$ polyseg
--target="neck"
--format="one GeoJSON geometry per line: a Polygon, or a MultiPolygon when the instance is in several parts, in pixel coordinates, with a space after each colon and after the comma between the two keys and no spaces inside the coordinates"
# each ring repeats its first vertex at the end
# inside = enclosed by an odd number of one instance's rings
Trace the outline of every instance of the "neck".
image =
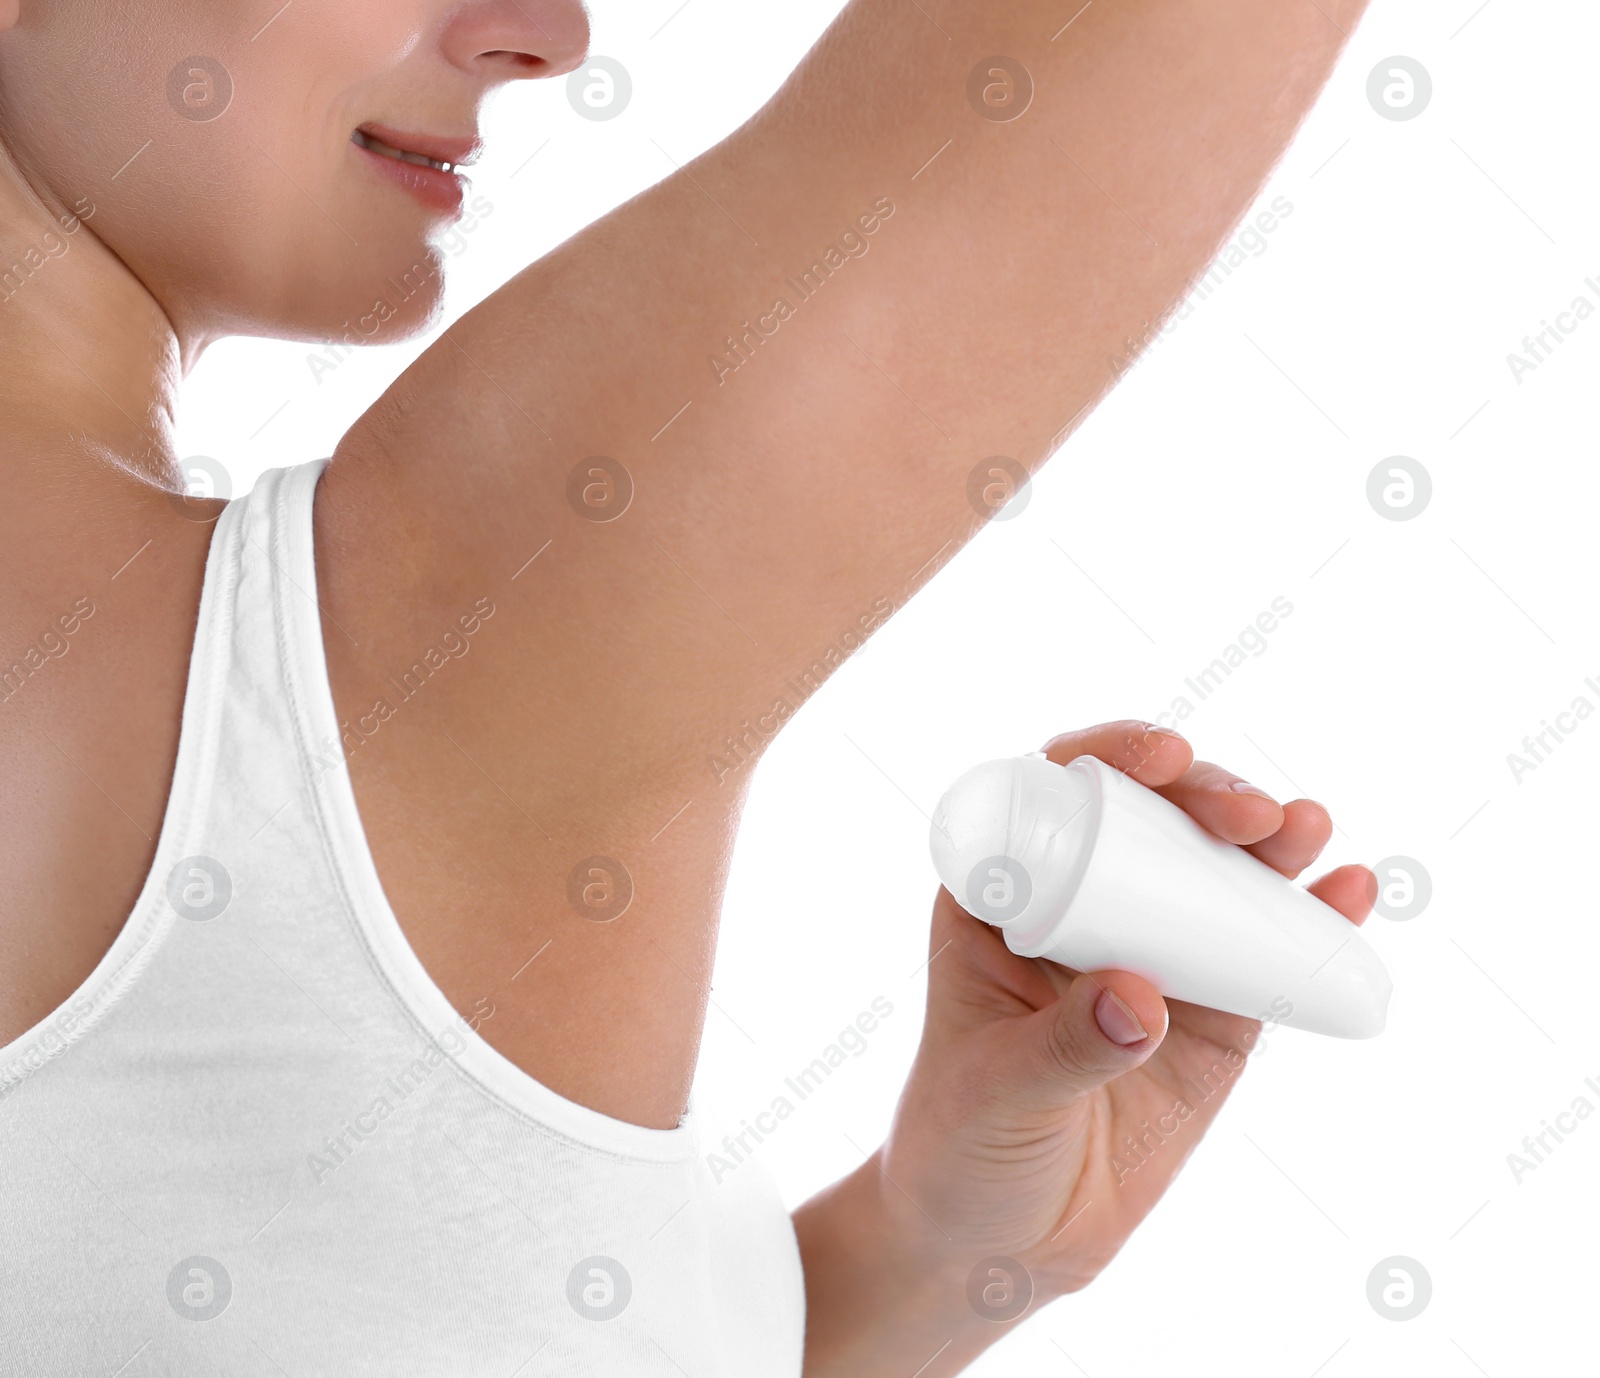
{"type": "Polygon", "coordinates": [[[0,451],[0,499],[15,507],[65,489],[82,501],[86,482],[125,488],[129,482],[179,489],[172,423],[176,390],[189,359],[161,305],[96,233],[96,208],[88,198],[66,206],[32,188],[0,149],[0,451]]]}

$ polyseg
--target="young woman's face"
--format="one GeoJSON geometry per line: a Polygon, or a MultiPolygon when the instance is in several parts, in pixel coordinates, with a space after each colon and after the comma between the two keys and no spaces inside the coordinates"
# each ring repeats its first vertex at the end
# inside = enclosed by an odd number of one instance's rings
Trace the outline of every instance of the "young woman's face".
{"type": "Polygon", "coordinates": [[[26,0],[0,0],[0,138],[20,174],[56,215],[76,215],[145,284],[186,339],[247,332],[306,338],[396,339],[425,322],[440,298],[441,257],[429,240],[456,219],[449,177],[387,156],[368,135],[451,162],[467,155],[485,93],[505,81],[565,73],[582,62],[590,30],[581,0],[26,0]]]}

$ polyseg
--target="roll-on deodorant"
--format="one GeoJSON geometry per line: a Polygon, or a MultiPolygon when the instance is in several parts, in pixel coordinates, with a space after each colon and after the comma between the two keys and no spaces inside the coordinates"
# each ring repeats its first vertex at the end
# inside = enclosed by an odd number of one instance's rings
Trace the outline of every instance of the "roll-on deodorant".
{"type": "Polygon", "coordinates": [[[1126,970],[1144,976],[1165,996],[1338,1037],[1366,1039],[1383,1031],[1392,984],[1387,970],[1353,923],[1249,853],[1213,835],[1180,808],[1100,759],[1083,755],[1063,767],[1037,753],[980,764],[960,777],[939,802],[929,836],[934,864],[945,887],[970,914],[1000,929],[1009,948],[1022,956],[1047,958],[1077,970],[1126,970]]]}

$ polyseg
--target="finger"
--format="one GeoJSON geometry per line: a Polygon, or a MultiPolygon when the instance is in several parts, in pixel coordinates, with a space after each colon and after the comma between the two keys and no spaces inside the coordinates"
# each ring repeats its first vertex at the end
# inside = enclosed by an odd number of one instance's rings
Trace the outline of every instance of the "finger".
{"type": "Polygon", "coordinates": [[[1331,837],[1333,824],[1329,812],[1321,805],[1309,799],[1296,799],[1283,806],[1283,823],[1276,832],[1247,848],[1255,856],[1287,877],[1295,877],[1315,860],[1331,837]]]}
{"type": "Polygon", "coordinates": [[[1090,755],[1118,768],[1141,783],[1152,787],[1178,779],[1193,761],[1193,752],[1188,742],[1176,732],[1139,720],[1120,720],[1057,735],[1044,746],[1045,757],[1062,766],[1079,756],[1090,755]]]}
{"type": "Polygon", "coordinates": [[[1277,832],[1284,822],[1284,809],[1264,791],[1229,771],[1210,762],[1196,761],[1177,779],[1157,788],[1157,792],[1184,809],[1203,826],[1223,840],[1242,845],[1257,843],[1277,832]]]}
{"type": "Polygon", "coordinates": [[[1042,968],[1048,964],[1017,956],[1008,949],[1001,931],[968,914],[941,885],[933,909],[928,957],[926,963],[929,1017],[945,1031],[956,1032],[990,1023],[996,1019],[1025,1015],[1054,1002],[1057,994],[1042,968]]]}
{"type": "Polygon", "coordinates": [[[1356,925],[1362,924],[1369,915],[1378,895],[1378,883],[1375,874],[1364,865],[1352,864],[1337,868],[1321,877],[1307,887],[1308,891],[1331,906],[1356,925]]]}
{"type": "Polygon", "coordinates": [[[1079,974],[1058,1001],[1018,1022],[1015,1026],[1024,1051],[1017,1063],[1015,1092],[1024,1103],[1039,1109],[1053,1109],[1077,1100],[1145,1062],[1158,1048],[1167,1031],[1167,1007],[1155,987],[1141,977],[1124,971],[1079,974]]]}

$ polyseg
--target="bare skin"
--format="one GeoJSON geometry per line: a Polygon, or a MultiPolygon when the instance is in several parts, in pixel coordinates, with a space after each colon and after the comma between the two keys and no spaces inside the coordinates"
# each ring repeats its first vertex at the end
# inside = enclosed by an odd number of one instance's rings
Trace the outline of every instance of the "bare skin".
{"type": "MultiPolygon", "coordinates": [[[[921,1045],[887,1141],[861,1168],[799,1208],[794,1217],[808,1267],[808,1377],[890,1378],[927,1362],[926,1374],[955,1374],[1013,1323],[981,1315],[968,1302],[969,1277],[980,1260],[999,1257],[1022,1265],[1014,1281],[1033,1290],[1032,1309],[1092,1282],[1170,1185],[1232,1092],[1261,1031],[1260,1022],[1162,998],[1148,982],[1127,972],[1082,973],[1012,954],[996,931],[968,916],[942,888],[934,907],[927,1019],[921,1045]]],[[[1331,836],[1332,822],[1324,807],[1305,798],[1281,805],[1222,767],[1196,760],[1184,738],[1131,720],[1061,734],[1044,747],[1052,761],[1090,754],[1122,769],[1288,877],[1312,864],[1331,836]]],[[[1377,878],[1363,865],[1330,870],[1308,889],[1357,925],[1365,921],[1377,896],[1377,878]]]]}
{"type": "MultiPolygon", "coordinates": [[[[1065,13],[1055,3],[855,0],[772,102],[724,143],[532,265],[450,329],[341,441],[316,497],[316,555],[333,693],[341,718],[360,715],[445,624],[486,595],[499,610],[465,660],[349,759],[377,868],[408,939],[458,1010],[489,994],[502,1013],[482,1032],[518,1066],[564,1095],[623,1120],[669,1128],[683,1111],[699,1047],[723,881],[749,772],[800,697],[784,686],[851,632],[878,626],[982,525],[966,486],[979,459],[1006,454],[1034,470],[1115,379],[1107,364],[1170,308],[1230,231],[1317,93],[1364,1],[1133,0],[1065,13]],[[565,903],[571,867],[596,853],[624,859],[637,891],[624,921],[587,925],[565,903]],[[1013,122],[981,119],[965,97],[969,71],[993,53],[1013,54],[1031,73],[1033,103],[1013,122]],[[594,455],[621,462],[634,494],[620,519],[595,523],[569,500],[569,475],[594,455]],[[809,297],[786,285],[832,244],[840,262],[809,297]],[[784,296],[791,313],[724,349],[784,296]],[[535,981],[508,979],[548,939],[535,981]]],[[[10,664],[85,597],[95,609],[0,707],[0,881],[0,1042],[30,1028],[64,1000],[110,946],[150,866],[170,779],[212,505],[181,502],[170,422],[175,385],[212,340],[234,332],[335,339],[419,263],[435,278],[383,320],[376,339],[416,332],[438,300],[433,232],[447,219],[377,174],[350,135],[361,124],[470,137],[482,99],[505,81],[559,75],[582,60],[588,24],[576,0],[299,4],[265,30],[254,6],[0,0],[0,247],[6,264],[40,244],[39,262],[0,303],[0,658],[10,664]],[[235,105],[211,122],[176,120],[166,101],[169,62],[197,50],[225,56],[235,105]]],[[[962,1260],[1008,1251],[1035,1269],[1042,1296],[1083,1285],[1152,1205],[1180,1157],[1043,1250],[1079,1190],[1093,1197],[1110,1118],[1186,1059],[1245,1036],[1244,1023],[1173,1006],[1126,973],[1081,979],[1013,957],[942,900],[927,1033],[890,1142],[860,1171],[798,1212],[810,1300],[808,1372],[910,1372],[952,1337],[929,1376],[970,1358],[994,1329],[967,1331],[962,1260]],[[1060,1026],[1073,1032],[1051,1077],[1026,1059],[986,1097],[962,1094],[964,1143],[946,1119],[977,1048],[1060,1026]],[[880,1170],[938,1200],[987,1202],[946,1258],[877,1185],[880,1170]],[[1023,1113],[1052,1125],[1044,1192],[996,1169],[978,1149],[1023,1113]],[[1093,1018],[1100,988],[1114,989],[1150,1035],[1125,1050],[1108,1043],[1093,1018]],[[893,1268],[858,1286],[867,1218],[893,1268]]],[[[1227,776],[1167,742],[1140,769],[1210,828],[1296,875],[1328,839],[1323,811],[1226,790],[1227,776]]],[[[1314,891],[1352,920],[1364,916],[1370,875],[1344,867],[1314,891]]],[[[1103,733],[1076,750],[1117,750],[1103,733]]]]}

